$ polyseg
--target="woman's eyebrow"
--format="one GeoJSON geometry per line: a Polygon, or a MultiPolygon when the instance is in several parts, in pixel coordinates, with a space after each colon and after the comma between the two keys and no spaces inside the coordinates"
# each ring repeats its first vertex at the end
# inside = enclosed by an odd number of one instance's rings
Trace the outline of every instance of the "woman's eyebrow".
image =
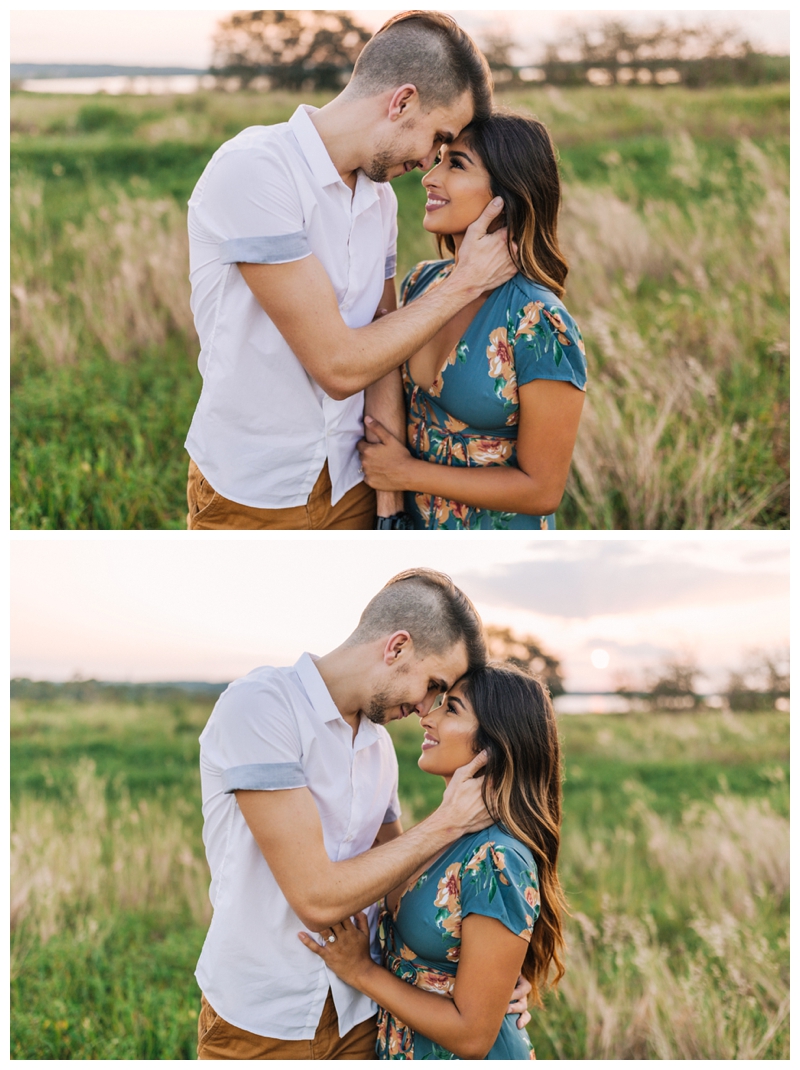
{"type": "Polygon", "coordinates": [[[457,697],[453,695],[448,695],[448,701],[458,704],[462,709],[465,709],[463,702],[457,697]]]}
{"type": "Polygon", "coordinates": [[[448,158],[462,157],[466,160],[471,164],[474,165],[474,162],[470,156],[465,152],[461,150],[456,150],[448,149],[448,158]]]}

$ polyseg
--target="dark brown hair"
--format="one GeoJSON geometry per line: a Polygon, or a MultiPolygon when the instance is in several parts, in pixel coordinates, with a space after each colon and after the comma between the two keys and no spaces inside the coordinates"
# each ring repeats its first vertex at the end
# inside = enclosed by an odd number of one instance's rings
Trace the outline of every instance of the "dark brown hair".
{"type": "Polygon", "coordinates": [[[474,742],[476,753],[484,749],[489,753],[485,771],[484,799],[493,819],[532,851],[538,869],[540,908],[522,970],[532,986],[532,997],[540,1007],[542,994],[549,984],[554,988],[564,974],[562,916],[566,906],[557,871],[560,836],[562,799],[560,747],[555,716],[547,690],[533,675],[510,664],[492,663],[465,678],[464,690],[471,703],[479,725],[474,742]],[[552,982],[547,982],[551,967],[556,967],[552,982]]]}
{"type": "MultiPolygon", "coordinates": [[[[518,113],[496,112],[486,122],[472,122],[461,135],[480,158],[490,177],[492,195],[502,197],[511,255],[519,272],[562,297],[565,291],[564,283],[569,269],[558,243],[557,228],[561,191],[556,151],[547,129],[539,120],[518,113]],[[513,241],[518,247],[518,255],[510,248],[513,241]]],[[[456,249],[452,236],[438,237],[440,252],[443,245],[452,255],[456,249]]]]}
{"type": "Polygon", "coordinates": [[[440,654],[451,649],[458,643],[463,643],[466,649],[470,671],[484,666],[488,657],[481,619],[471,601],[453,582],[449,576],[431,569],[417,568],[405,571],[393,577],[369,603],[362,613],[358,627],[347,641],[348,645],[360,645],[388,635],[399,629],[408,630],[418,655],[440,654]]]}
{"type": "Polygon", "coordinates": [[[474,42],[449,15],[433,11],[413,10],[396,15],[385,23],[363,48],[356,62],[350,84],[359,96],[369,96],[408,83],[416,86],[423,109],[427,112],[437,107],[450,105],[467,90],[471,93],[473,104],[473,121],[486,119],[490,115],[492,106],[492,77],[487,61],[474,42]]]}

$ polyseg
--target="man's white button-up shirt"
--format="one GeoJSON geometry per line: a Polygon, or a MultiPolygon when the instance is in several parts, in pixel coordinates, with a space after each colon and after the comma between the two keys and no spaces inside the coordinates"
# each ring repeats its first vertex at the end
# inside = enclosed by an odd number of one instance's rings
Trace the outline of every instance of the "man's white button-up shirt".
{"type": "MultiPolygon", "coordinates": [[[[214,489],[235,502],[259,508],[280,508],[304,505],[327,458],[334,504],[363,478],[355,445],[363,435],[363,393],[335,402],[312,380],[245,283],[236,263],[288,263],[312,254],[320,260],[331,281],[344,322],[353,329],[370,323],[379,305],[385,280],[396,275],[397,199],[388,183],[376,184],[359,171],[355,192],[342,181],[309,115],[315,109],[302,105],[287,123],[248,128],[220,147],[209,162],[189,201],[188,221],[193,314],[201,345],[199,366],[204,385],[186,442],[186,449],[214,489]]],[[[298,295],[299,314],[310,320],[315,314],[313,294],[298,295]]]]}
{"type": "MultiPolygon", "coordinates": [[[[287,1040],[313,1039],[329,988],[333,993],[341,1036],[375,1012],[375,1004],[335,976],[296,936],[305,928],[284,897],[232,794],[237,790],[269,790],[308,787],[319,810],[327,854],[334,861],[346,860],[371,848],[381,824],[399,817],[397,759],[387,730],[362,718],[355,738],[333,702],[311,656],[305,653],[292,668],[262,667],[230,685],[219,700],[199,740],[204,823],[203,837],[211,873],[210,898],[215,911],[196,971],[197,981],[213,1008],[229,1023],[258,1035],[287,1040]]],[[[369,912],[374,933],[374,909],[369,912]]],[[[304,846],[297,842],[298,858],[304,846]]]]}

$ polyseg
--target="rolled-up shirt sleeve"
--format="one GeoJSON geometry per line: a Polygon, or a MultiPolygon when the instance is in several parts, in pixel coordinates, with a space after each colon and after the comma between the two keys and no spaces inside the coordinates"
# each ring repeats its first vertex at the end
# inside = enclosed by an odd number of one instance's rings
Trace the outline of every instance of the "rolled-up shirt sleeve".
{"type": "Polygon", "coordinates": [[[397,199],[393,190],[389,186],[385,193],[382,208],[384,220],[384,235],[386,248],[385,265],[385,279],[390,279],[396,277],[397,261],[397,241],[398,235],[397,212],[397,199]]]}
{"type": "Polygon", "coordinates": [[[299,730],[289,703],[281,696],[280,691],[245,679],[234,684],[220,697],[211,719],[201,738],[202,752],[207,763],[221,777],[221,791],[226,794],[241,790],[281,790],[306,786],[307,782],[302,762],[302,745],[299,730]]]}
{"type": "Polygon", "coordinates": [[[273,156],[267,148],[257,152],[229,149],[212,161],[203,180],[202,192],[195,203],[196,217],[208,234],[216,240],[221,262],[227,264],[240,262],[274,264],[296,261],[311,254],[301,203],[296,186],[281,159],[273,156]]]}

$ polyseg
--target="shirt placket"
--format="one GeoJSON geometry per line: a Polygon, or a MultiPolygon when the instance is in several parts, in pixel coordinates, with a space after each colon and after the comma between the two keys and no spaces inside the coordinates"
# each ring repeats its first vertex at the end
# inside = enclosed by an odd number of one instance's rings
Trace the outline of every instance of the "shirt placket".
{"type": "Polygon", "coordinates": [[[349,756],[349,810],[348,821],[339,851],[339,859],[351,857],[351,847],[356,835],[356,825],[358,816],[356,784],[357,766],[359,752],[354,750],[351,745],[349,756]]]}
{"type": "Polygon", "coordinates": [[[353,246],[353,235],[357,217],[355,210],[355,197],[351,197],[347,207],[348,215],[347,264],[347,288],[343,302],[341,307],[343,312],[349,311],[352,305],[351,295],[353,287],[352,252],[353,246]]]}

